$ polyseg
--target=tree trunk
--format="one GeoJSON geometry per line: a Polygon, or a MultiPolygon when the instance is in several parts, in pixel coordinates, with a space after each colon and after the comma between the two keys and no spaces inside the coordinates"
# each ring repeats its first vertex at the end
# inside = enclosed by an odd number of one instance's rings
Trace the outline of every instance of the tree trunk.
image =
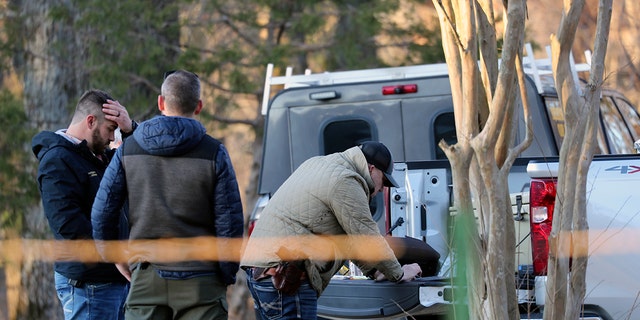
{"type": "Polygon", "coordinates": [[[454,104],[458,142],[453,146],[441,144],[451,163],[453,177],[455,206],[464,223],[466,238],[454,237],[458,242],[471,243],[464,251],[457,251],[457,268],[466,270],[468,309],[465,315],[456,313],[455,318],[488,319],[517,319],[519,315],[515,293],[515,236],[507,180],[508,174],[515,157],[532,142],[529,134],[521,146],[512,149],[510,142],[515,123],[513,119],[517,84],[516,72],[524,37],[525,1],[510,1],[506,9],[508,16],[502,53],[502,64],[499,69],[495,45],[495,29],[492,6],[487,3],[444,1],[433,1],[440,17],[445,52],[447,60],[454,104]],[[482,53],[481,67],[482,75],[478,74],[478,51],[482,53]],[[473,193],[476,198],[476,212],[474,217],[471,198],[473,193]],[[479,123],[485,124],[480,132],[479,123]],[[481,105],[489,105],[485,111],[481,105]]]}
{"type": "Polygon", "coordinates": [[[581,311],[586,289],[585,277],[588,258],[588,226],[586,216],[586,183],[589,166],[593,157],[596,145],[596,129],[602,84],[604,66],[612,6],[612,0],[601,0],[599,5],[594,50],[589,81],[586,87],[586,95],[582,95],[573,78],[569,68],[569,57],[580,15],[584,6],[584,1],[576,0],[569,3],[561,22],[557,37],[552,37],[552,58],[554,78],[559,99],[563,106],[566,129],[566,134],[560,152],[557,193],[554,214],[554,222],[549,240],[549,252],[547,293],[544,319],[577,319],[581,311]]]}
{"type": "MultiPolygon", "coordinates": [[[[91,87],[96,72],[102,72],[101,67],[108,68],[113,65],[88,65],[90,50],[90,46],[112,49],[110,42],[105,46],[105,41],[117,41],[108,36],[105,30],[100,38],[96,33],[99,27],[89,25],[92,21],[78,25],[77,20],[85,16],[85,6],[63,0],[13,0],[12,4],[18,8],[18,17],[23,35],[22,51],[21,59],[14,59],[14,66],[17,73],[23,77],[24,97],[24,108],[32,128],[36,130],[57,130],[68,126],[77,100],[83,92],[91,87]]],[[[17,311],[18,319],[62,319],[62,311],[55,293],[53,274],[53,264],[48,261],[38,261],[25,256],[21,268],[21,283],[17,311]]],[[[22,237],[26,239],[52,239],[41,205],[25,213],[24,217],[26,229],[22,237]]],[[[162,38],[162,42],[168,45],[178,45],[180,35],[163,29],[152,34],[162,38]]],[[[146,97],[156,94],[149,89],[132,81],[130,88],[134,88],[146,97]]],[[[177,53],[168,50],[162,65],[173,64],[177,53]]],[[[123,53],[115,50],[102,50],[113,59],[119,59],[123,53]]],[[[168,1],[163,0],[152,3],[157,8],[163,8],[168,1]]],[[[94,53],[95,60],[106,60],[94,53]]],[[[33,166],[36,166],[36,159],[32,156],[33,166]]],[[[175,22],[179,13],[175,12],[175,22]]],[[[167,22],[172,18],[166,15],[167,22]]]]}
{"type": "MultiPolygon", "coordinates": [[[[52,7],[65,8],[71,17],[75,15],[74,8],[69,6],[67,1],[57,0],[25,0],[16,2],[20,5],[19,15],[24,18],[22,27],[26,35],[22,60],[16,60],[15,68],[24,79],[24,99],[25,111],[30,121],[31,127],[40,130],[53,130],[66,127],[70,121],[69,108],[73,106],[73,101],[81,92],[81,85],[85,80],[82,62],[84,51],[75,40],[72,19],[52,19],[50,12],[52,7]],[[54,44],[61,44],[65,45],[55,49],[54,44]]],[[[62,319],[62,313],[54,288],[52,263],[32,260],[26,257],[21,266],[21,282],[17,315],[17,319],[62,319]]],[[[41,206],[28,211],[24,216],[26,228],[22,238],[33,239],[52,239],[41,206]]]]}

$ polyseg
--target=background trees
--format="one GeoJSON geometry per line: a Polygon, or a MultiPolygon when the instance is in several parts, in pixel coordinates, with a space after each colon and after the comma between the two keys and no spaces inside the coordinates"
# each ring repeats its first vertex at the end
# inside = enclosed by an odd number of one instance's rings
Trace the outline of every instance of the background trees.
{"type": "MultiPolygon", "coordinates": [[[[350,69],[436,62],[445,59],[439,30],[462,22],[461,16],[437,21],[436,8],[452,13],[453,7],[472,4],[449,1],[420,4],[407,0],[298,0],[204,1],[132,0],[128,1],[0,0],[0,80],[3,84],[0,100],[0,200],[0,239],[11,237],[10,229],[24,238],[43,239],[49,237],[34,182],[34,160],[29,149],[30,136],[37,130],[53,130],[67,126],[75,101],[85,89],[94,87],[106,89],[127,106],[133,118],[143,120],[157,114],[155,100],[164,71],[183,67],[198,73],[204,84],[206,110],[200,118],[214,136],[221,138],[230,150],[244,194],[245,213],[253,207],[261,149],[263,119],[259,112],[266,63],[274,63],[278,69],[290,65],[299,71],[309,68],[315,71],[350,69]]],[[[481,1],[465,13],[475,12],[474,24],[484,28],[474,40],[471,29],[460,35],[467,45],[464,69],[471,70],[470,62],[478,57],[472,49],[478,39],[494,47],[490,50],[479,48],[487,76],[480,91],[495,93],[499,74],[490,62],[502,53],[502,39],[509,39],[499,26],[510,21],[518,25],[516,44],[522,42],[521,29],[526,27],[526,41],[547,45],[550,34],[557,32],[563,8],[556,0],[529,1],[522,9],[522,1],[509,1],[515,21],[502,13],[501,4],[481,1]]],[[[635,0],[620,0],[612,6],[615,13],[605,76],[611,86],[629,89],[627,96],[638,106],[640,98],[636,93],[640,49],[635,45],[640,35],[637,19],[640,7],[635,0]]],[[[52,282],[48,263],[28,260],[16,269],[24,272],[17,282],[21,292],[9,306],[18,308],[20,318],[56,318],[55,297],[46,284],[52,282]]],[[[592,48],[597,10],[592,1],[586,4],[575,31],[576,39],[572,48],[577,52],[592,48]]],[[[485,153],[481,156],[488,161],[493,157],[499,165],[493,172],[498,176],[508,165],[507,148],[493,154],[485,153]]],[[[487,111],[492,108],[486,98],[476,106],[462,93],[455,98],[462,105],[487,111]]],[[[243,319],[246,295],[234,295],[234,314],[243,319]]],[[[474,109],[466,109],[470,129],[457,136],[476,135],[481,127],[473,127],[474,109]]],[[[472,90],[472,82],[481,83],[479,76],[456,79],[456,85],[472,90]]],[[[479,152],[470,144],[450,152],[463,152],[465,158],[479,152]]],[[[449,42],[444,47],[449,59],[457,49],[449,42]]],[[[503,205],[506,199],[485,195],[492,198],[496,207],[503,205]]],[[[517,81],[514,74],[504,75],[504,82],[517,81]]],[[[487,131],[484,139],[503,139],[487,131]]],[[[506,50],[509,59],[517,59],[514,51],[506,50]]],[[[479,178],[478,166],[469,173],[479,178]]],[[[451,41],[450,29],[442,37],[451,41]]],[[[506,95],[503,102],[514,98],[506,95]]],[[[0,251],[0,265],[4,258],[0,251]]]]}
{"type": "MultiPolygon", "coordinates": [[[[261,148],[263,119],[259,111],[266,64],[272,63],[281,68],[291,65],[297,69],[334,70],[432,62],[442,57],[436,32],[430,30],[417,18],[411,1],[386,0],[366,1],[285,1],[263,0],[231,2],[227,1],[153,0],[123,1],[3,0],[0,21],[0,45],[4,82],[11,89],[7,99],[23,102],[10,104],[0,110],[13,113],[14,124],[27,124],[14,141],[0,139],[0,150],[7,148],[20,155],[0,177],[16,183],[2,185],[23,193],[24,197],[14,207],[2,205],[3,229],[13,229],[23,238],[45,239],[50,237],[33,183],[35,160],[29,151],[29,139],[38,130],[54,130],[66,127],[76,101],[84,90],[95,87],[109,91],[126,106],[134,119],[141,121],[157,114],[155,103],[163,73],[168,70],[183,68],[196,72],[203,83],[205,109],[200,118],[212,135],[220,138],[227,146],[237,169],[240,185],[247,190],[243,200],[247,213],[253,205],[261,148]],[[383,52],[393,52],[391,59],[381,59],[383,52]],[[17,81],[9,81],[11,75],[17,75],[17,81]]],[[[23,264],[14,267],[22,273],[10,298],[10,316],[27,319],[56,318],[60,316],[54,291],[44,284],[53,283],[50,263],[23,257],[23,264]]],[[[232,300],[232,314],[245,319],[246,294],[237,291],[232,300]]],[[[15,196],[3,188],[3,196],[15,196]]],[[[237,287],[241,292],[246,287],[241,283],[237,287]]],[[[5,264],[7,271],[11,262],[5,264]]]]}

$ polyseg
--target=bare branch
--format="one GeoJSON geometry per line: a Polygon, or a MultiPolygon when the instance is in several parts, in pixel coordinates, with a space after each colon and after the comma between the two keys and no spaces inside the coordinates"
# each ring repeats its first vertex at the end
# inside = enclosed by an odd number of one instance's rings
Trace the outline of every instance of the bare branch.
{"type": "Polygon", "coordinates": [[[240,31],[240,30],[235,24],[234,25],[230,19],[224,19],[224,24],[228,26],[242,39],[247,43],[254,47],[258,47],[260,45],[257,43],[249,36],[240,31]]]}
{"type": "MultiPolygon", "coordinates": [[[[585,1],[583,0],[571,0],[565,5],[569,5],[563,10],[567,13],[562,17],[557,36],[551,35],[551,44],[552,50],[555,54],[552,55],[552,67],[555,83],[560,100],[567,99],[568,94],[573,91],[576,85],[570,71],[570,60],[571,48],[574,42],[575,36],[580,15],[583,10],[585,1]]],[[[570,119],[565,119],[569,124],[570,119]]],[[[565,103],[563,106],[567,107],[565,103]]]]}
{"type": "Polygon", "coordinates": [[[253,46],[253,47],[257,47],[260,45],[254,41],[254,39],[247,35],[240,31],[242,30],[236,26],[229,18],[232,14],[222,8],[218,6],[217,9],[219,11],[223,18],[222,19],[222,23],[226,25],[236,34],[247,43],[253,46]]]}
{"type": "Polygon", "coordinates": [[[156,86],[153,82],[146,78],[139,76],[139,75],[128,72],[126,74],[131,80],[132,84],[135,83],[140,83],[147,87],[147,88],[153,92],[160,93],[160,88],[156,86]]]}
{"type": "Polygon", "coordinates": [[[589,86],[601,86],[603,78],[605,59],[607,48],[609,31],[610,27],[612,6],[612,0],[600,0],[596,28],[594,51],[592,58],[589,86]]]}
{"type": "Polygon", "coordinates": [[[488,119],[487,124],[481,133],[486,140],[484,145],[495,145],[500,133],[501,124],[505,121],[509,111],[507,107],[513,108],[513,104],[509,102],[509,98],[512,97],[513,87],[516,83],[514,68],[516,64],[516,58],[520,57],[519,53],[522,49],[522,45],[524,34],[524,1],[510,1],[507,14],[509,18],[505,35],[501,62],[495,94],[490,108],[491,112],[488,119]]]}
{"type": "Polygon", "coordinates": [[[497,45],[495,19],[493,9],[493,2],[490,0],[480,1],[479,10],[477,10],[477,14],[479,34],[481,67],[481,73],[487,99],[486,100],[488,104],[492,100],[497,82],[498,70],[498,62],[497,45]]]}
{"type": "MultiPolygon", "coordinates": [[[[462,77],[461,72],[461,62],[459,46],[461,46],[459,36],[455,31],[455,26],[448,21],[448,11],[452,10],[450,1],[446,2],[447,7],[443,4],[442,0],[433,0],[434,6],[437,10],[441,27],[441,35],[443,43],[443,47],[449,72],[449,78],[454,109],[454,114],[461,114],[458,110],[462,105],[463,95],[461,91],[461,81],[462,77]]],[[[455,122],[458,139],[458,142],[470,138],[462,135],[458,128],[462,128],[461,116],[455,116],[455,122]]]]}
{"type": "Polygon", "coordinates": [[[636,82],[640,82],[640,70],[636,67],[634,63],[634,59],[626,47],[627,46],[621,45],[622,50],[625,57],[627,61],[626,63],[622,65],[624,68],[628,68],[632,70],[632,74],[636,82]]]}
{"type": "Polygon", "coordinates": [[[229,124],[241,124],[253,126],[256,125],[256,119],[242,119],[225,117],[219,116],[215,114],[208,113],[208,117],[209,117],[213,119],[222,123],[229,124]]]}
{"type": "Polygon", "coordinates": [[[517,74],[521,100],[526,128],[525,139],[519,144],[509,151],[502,170],[508,173],[510,170],[512,165],[517,157],[530,146],[533,140],[533,131],[530,111],[530,107],[526,87],[525,75],[523,69],[521,53],[519,53],[520,56],[516,63],[516,70],[517,74]]]}
{"type": "Polygon", "coordinates": [[[209,81],[209,79],[204,78],[206,79],[201,79],[200,78],[201,82],[205,83],[215,89],[222,91],[226,93],[239,93],[235,91],[234,90],[223,87],[219,84],[211,81],[209,81]]]}
{"type": "Polygon", "coordinates": [[[455,35],[454,39],[456,39],[457,45],[461,48],[465,48],[462,43],[460,35],[459,35],[455,24],[451,18],[450,14],[449,13],[447,9],[446,11],[444,7],[442,4],[442,0],[433,0],[437,10],[442,12],[442,14],[446,19],[444,20],[448,23],[450,31],[455,35]]]}

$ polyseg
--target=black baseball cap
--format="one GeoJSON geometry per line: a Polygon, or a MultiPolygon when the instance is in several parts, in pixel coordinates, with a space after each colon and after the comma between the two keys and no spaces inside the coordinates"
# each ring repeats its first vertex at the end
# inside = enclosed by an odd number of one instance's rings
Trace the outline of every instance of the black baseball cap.
{"type": "Polygon", "coordinates": [[[384,173],[385,178],[384,185],[388,187],[399,187],[399,184],[395,180],[392,175],[393,169],[393,162],[391,153],[385,145],[379,142],[373,141],[369,141],[361,143],[360,147],[368,163],[373,165],[384,173]]]}

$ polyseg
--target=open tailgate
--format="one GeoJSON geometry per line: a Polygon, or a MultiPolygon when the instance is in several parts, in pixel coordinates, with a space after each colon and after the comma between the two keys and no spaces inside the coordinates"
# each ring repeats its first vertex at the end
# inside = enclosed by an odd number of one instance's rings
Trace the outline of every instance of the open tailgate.
{"type": "Polygon", "coordinates": [[[377,282],[373,280],[352,280],[347,277],[334,277],[318,301],[318,315],[323,318],[330,319],[379,319],[392,318],[400,316],[424,314],[444,314],[450,305],[450,279],[441,277],[426,277],[407,282],[397,284],[392,282],[386,281],[377,282]]]}

